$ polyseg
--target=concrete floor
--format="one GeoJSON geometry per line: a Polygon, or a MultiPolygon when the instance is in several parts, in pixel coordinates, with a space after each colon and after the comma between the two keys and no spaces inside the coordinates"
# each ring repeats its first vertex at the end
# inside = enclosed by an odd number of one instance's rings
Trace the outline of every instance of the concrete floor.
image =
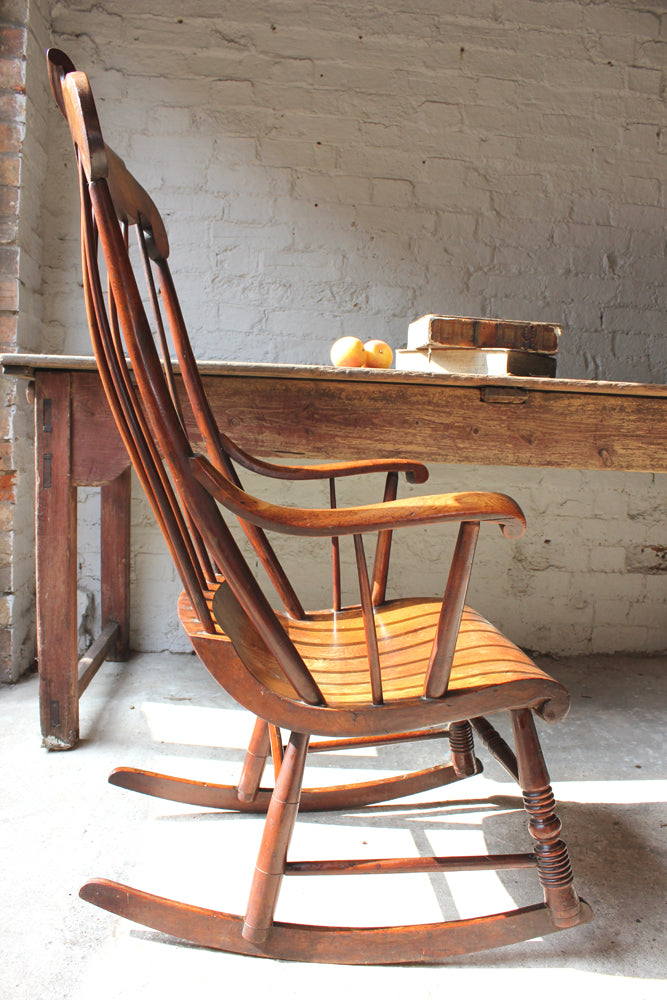
{"type": "MultiPolygon", "coordinates": [[[[143,654],[124,664],[105,664],[81,700],[81,746],[71,753],[49,753],[39,746],[36,676],[0,690],[1,832],[2,848],[0,997],[13,1000],[96,1000],[255,997],[266,987],[273,998],[294,997],[444,996],[456,987],[474,997],[511,991],[547,1000],[596,992],[612,999],[667,996],[666,868],[667,794],[664,712],[667,701],[667,659],[618,656],[542,662],[571,690],[573,708],[564,724],[540,728],[580,892],[595,910],[595,923],[542,939],[435,966],[357,968],[274,962],[197,949],[117,918],[78,900],[78,887],[90,876],[104,876],[200,905],[242,912],[260,832],[260,820],[154,800],[109,786],[105,777],[115,765],[126,764],[217,781],[235,781],[251,719],[221,692],[193,656],[143,654]]],[[[515,787],[482,749],[486,772],[466,783],[367,811],[363,819],[347,814],[300,818],[291,856],[346,856],[528,849],[523,816],[506,810],[515,787]],[[432,807],[450,793],[455,802],[443,811],[432,807]],[[464,792],[474,800],[466,812],[456,802],[464,792]],[[490,808],[479,801],[490,791],[496,798],[490,808]]],[[[539,900],[531,872],[511,875],[398,876],[375,879],[296,879],[285,882],[278,917],[333,924],[352,917],[362,923],[428,922],[476,910],[479,896],[491,910],[539,900]]],[[[309,783],[320,784],[436,763],[437,743],[408,751],[383,747],[365,755],[321,756],[309,783]]]]}

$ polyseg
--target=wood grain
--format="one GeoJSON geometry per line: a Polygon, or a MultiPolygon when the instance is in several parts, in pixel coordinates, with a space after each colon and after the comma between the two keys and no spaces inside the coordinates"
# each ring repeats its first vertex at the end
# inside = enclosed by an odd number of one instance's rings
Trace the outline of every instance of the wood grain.
{"type": "Polygon", "coordinates": [[[664,468],[667,454],[667,409],[664,398],[580,392],[554,393],[527,388],[521,406],[483,401],[479,387],[448,384],[406,384],[336,381],[209,377],[205,380],[213,408],[225,431],[251,451],[288,457],[301,456],[318,459],[329,456],[350,460],[371,454],[378,457],[409,454],[416,460],[432,462],[610,470],[656,471],[664,468]]]}
{"type": "MultiPolygon", "coordinates": [[[[258,455],[315,460],[358,460],[407,456],[423,462],[462,463],[514,466],[658,472],[667,470],[667,386],[573,380],[412,375],[408,373],[324,369],[315,366],[263,365],[204,362],[199,365],[216,419],[240,446],[258,455]],[[350,434],[350,413],[364,433],[350,434]]],[[[73,433],[82,445],[75,449],[74,480],[81,485],[97,483],[119,474],[128,463],[95,374],[95,359],[6,354],[0,358],[5,373],[38,379],[41,371],[56,370],[72,373],[74,391],[73,433]]]]}
{"type": "Polygon", "coordinates": [[[77,622],[77,565],[76,490],[70,478],[71,438],[70,429],[70,378],[47,374],[38,384],[35,403],[36,439],[36,585],[41,728],[45,745],[50,749],[67,749],[77,744],[79,733],[77,650],[77,630],[70,628],[70,622],[77,622]],[[69,670],[58,669],[63,662],[72,666],[69,670]]]}
{"type": "Polygon", "coordinates": [[[118,624],[117,638],[107,658],[113,660],[126,660],[129,655],[130,605],[130,524],[131,488],[130,469],[128,468],[111,482],[103,485],[101,491],[100,532],[100,575],[102,623],[106,626],[110,621],[118,624]]]}
{"type": "MultiPolygon", "coordinates": [[[[276,378],[287,380],[301,380],[401,384],[421,384],[452,387],[473,386],[479,388],[493,385],[560,393],[578,392],[597,395],[625,395],[666,398],[667,394],[666,384],[567,378],[543,379],[536,377],[441,374],[404,372],[393,369],[338,368],[329,365],[247,362],[201,359],[197,364],[201,376],[276,378]]],[[[95,371],[97,366],[93,355],[74,355],[18,354],[0,354],[0,363],[7,374],[32,379],[36,371],[44,369],[56,369],[72,371],[95,371]]]]}

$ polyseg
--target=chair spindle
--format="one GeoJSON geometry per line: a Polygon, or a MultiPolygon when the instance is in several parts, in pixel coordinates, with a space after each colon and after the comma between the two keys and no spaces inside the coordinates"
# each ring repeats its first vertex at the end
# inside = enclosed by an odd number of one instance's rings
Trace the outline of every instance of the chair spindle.
{"type": "MultiPolygon", "coordinates": [[[[340,611],[342,606],[341,585],[340,546],[338,536],[332,536],[331,541],[333,582],[332,593],[332,606],[334,611],[340,611]]],[[[335,479],[331,478],[329,482],[330,508],[335,510],[337,506],[335,479]]]]}
{"type": "Polygon", "coordinates": [[[372,601],[362,536],[355,533],[354,538],[355,553],[357,565],[362,612],[368,657],[372,697],[373,703],[377,705],[383,704],[382,678],[377,635],[374,617],[374,607],[372,601]]]}
{"type": "MultiPolygon", "coordinates": [[[[385,602],[391,545],[393,534],[391,530],[379,532],[372,575],[372,600],[375,607],[385,602]]],[[[398,473],[392,471],[387,474],[383,498],[383,502],[388,502],[396,499],[398,483],[398,473]]]]}
{"type": "Polygon", "coordinates": [[[480,527],[480,522],[464,521],[460,527],[445,592],[443,603],[428,669],[425,687],[425,695],[428,699],[441,697],[447,689],[469,581],[480,527]]]}

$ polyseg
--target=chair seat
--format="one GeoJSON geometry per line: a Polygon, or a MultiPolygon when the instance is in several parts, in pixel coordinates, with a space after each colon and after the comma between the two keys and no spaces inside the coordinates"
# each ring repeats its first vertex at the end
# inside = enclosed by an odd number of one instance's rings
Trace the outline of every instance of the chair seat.
{"type": "MultiPolygon", "coordinates": [[[[512,703],[511,690],[528,682],[532,691],[543,692],[544,701],[549,703],[549,721],[560,718],[568,711],[569,699],[566,690],[480,614],[466,606],[463,613],[447,695],[450,701],[463,695],[495,690],[500,708],[512,703]]],[[[326,610],[311,612],[305,620],[296,620],[278,612],[278,618],[312,674],[329,707],[349,710],[373,705],[363,620],[360,607],[354,606],[337,612],[326,610]]],[[[375,619],[385,704],[422,699],[428,666],[442,602],[434,598],[410,598],[390,601],[376,608],[375,619]]],[[[262,685],[281,697],[293,698],[293,691],[276,669],[275,661],[264,645],[245,638],[252,643],[252,673],[262,685]]],[[[201,628],[187,597],[184,593],[179,602],[179,616],[186,631],[194,641],[201,628]]],[[[207,599],[215,616],[215,591],[209,591],[207,599]]],[[[218,640],[230,641],[219,625],[218,640]]]]}
{"type": "MultiPolygon", "coordinates": [[[[330,706],[368,703],[372,700],[363,621],[360,608],[354,607],[336,613],[328,611],[312,614],[307,621],[299,622],[279,616],[330,706]]],[[[442,601],[429,598],[412,598],[388,602],[376,609],[375,620],[382,673],[383,691],[386,701],[419,697],[423,694],[425,679],[442,601]]],[[[522,651],[475,611],[466,606],[463,615],[449,685],[449,693],[502,684],[520,678],[548,677],[522,651]]]]}

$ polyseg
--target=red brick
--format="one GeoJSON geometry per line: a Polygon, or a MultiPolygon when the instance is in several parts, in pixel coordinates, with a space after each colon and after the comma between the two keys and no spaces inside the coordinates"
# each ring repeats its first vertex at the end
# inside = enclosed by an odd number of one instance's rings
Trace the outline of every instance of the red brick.
{"type": "Polygon", "coordinates": [[[17,324],[17,318],[13,315],[0,315],[0,345],[2,345],[3,352],[11,351],[15,345],[17,324]]]}
{"type": "Polygon", "coordinates": [[[17,59],[0,59],[0,90],[11,91],[25,94],[25,61],[17,59]]]}
{"type": "Polygon", "coordinates": [[[18,281],[14,278],[8,279],[0,279],[0,311],[16,312],[18,308],[18,281]]]}
{"type": "Polygon", "coordinates": [[[5,58],[16,58],[25,55],[26,41],[27,33],[25,28],[13,27],[3,27],[0,31],[0,57],[5,58]]]}
{"type": "Polygon", "coordinates": [[[0,244],[9,244],[14,240],[17,232],[19,195],[18,188],[6,186],[8,187],[0,187],[0,244]]]}
{"type": "Polygon", "coordinates": [[[14,471],[0,473],[0,504],[8,502],[13,503],[15,500],[15,488],[16,472],[14,471]]]}
{"type": "Polygon", "coordinates": [[[0,273],[3,273],[5,276],[18,277],[19,253],[18,247],[0,247],[0,273]]]}
{"type": "Polygon", "coordinates": [[[0,217],[0,244],[5,243],[11,243],[16,237],[18,229],[18,218],[4,218],[0,217]]]}
{"type": "Polygon", "coordinates": [[[0,152],[17,153],[21,151],[23,135],[23,129],[22,124],[14,123],[0,122],[0,152]]]}
{"type": "Polygon", "coordinates": [[[17,187],[3,186],[0,190],[0,215],[11,214],[15,214],[18,204],[19,192],[17,187]]]}
{"type": "Polygon", "coordinates": [[[18,187],[20,172],[20,158],[16,155],[0,155],[0,185],[5,185],[18,187]]]}
{"type": "Polygon", "coordinates": [[[8,186],[4,186],[0,188],[0,219],[7,218],[13,219],[17,214],[19,199],[19,191],[17,187],[8,186]]]}
{"type": "Polygon", "coordinates": [[[0,120],[9,121],[24,121],[26,99],[24,95],[14,92],[0,93],[0,120]]]}
{"type": "Polygon", "coordinates": [[[14,331],[8,331],[7,337],[0,337],[0,354],[12,353],[16,351],[17,343],[16,345],[17,319],[16,314],[14,313],[4,312],[6,313],[0,313],[0,320],[7,319],[14,321],[14,331]]]}
{"type": "Polygon", "coordinates": [[[13,471],[15,467],[14,452],[14,446],[15,442],[8,440],[0,441],[0,474],[13,471]]]}

